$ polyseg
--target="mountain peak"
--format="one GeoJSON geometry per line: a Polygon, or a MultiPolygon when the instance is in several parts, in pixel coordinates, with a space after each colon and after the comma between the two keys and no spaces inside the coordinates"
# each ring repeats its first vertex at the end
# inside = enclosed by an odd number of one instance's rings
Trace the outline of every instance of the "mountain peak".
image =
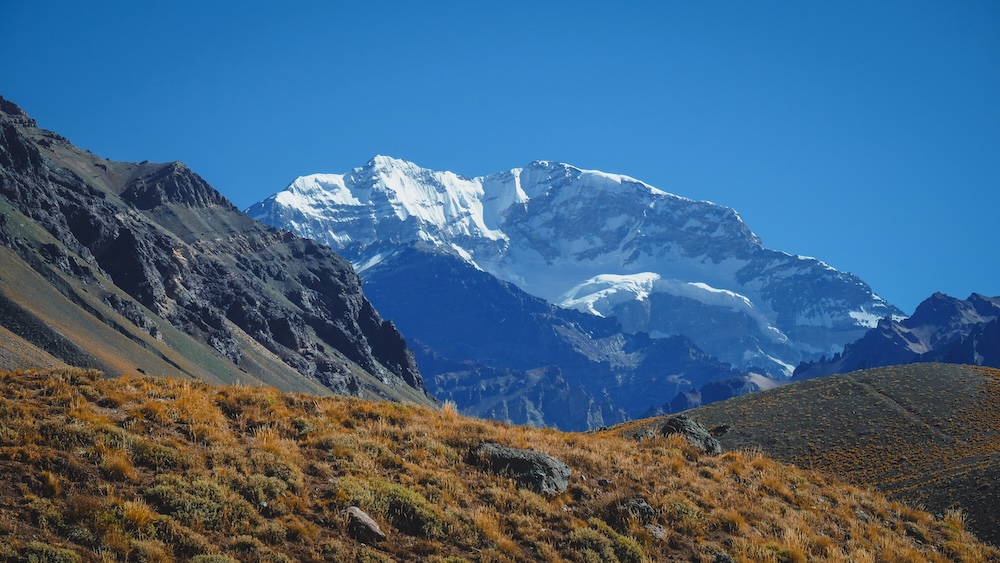
{"type": "Polygon", "coordinates": [[[385,155],[374,155],[363,168],[404,168],[415,167],[419,168],[415,163],[405,160],[385,155]]]}
{"type": "Polygon", "coordinates": [[[29,127],[37,127],[37,122],[33,119],[21,108],[16,104],[0,96],[0,112],[7,119],[18,125],[29,127]]]}
{"type": "Polygon", "coordinates": [[[176,204],[188,207],[223,207],[229,209],[235,209],[231,202],[207,183],[197,174],[181,162],[175,161],[163,165],[151,172],[135,179],[127,185],[121,195],[127,201],[141,209],[151,209],[167,204],[176,204]]]}
{"type": "MultiPolygon", "coordinates": [[[[316,191],[307,196],[294,193],[296,185],[247,210],[256,219],[327,243],[362,270],[374,265],[399,244],[424,244],[441,253],[461,256],[468,263],[554,305],[571,306],[562,296],[576,289],[573,299],[606,316],[624,314],[628,303],[637,302],[630,331],[680,334],[677,324],[650,325],[650,300],[624,286],[592,283],[587,280],[657,277],[655,303],[695,302],[696,306],[741,311],[743,325],[751,327],[753,349],[748,357],[742,349],[725,360],[743,367],[766,365],[787,372],[802,359],[836,352],[847,342],[862,335],[873,319],[901,313],[878,297],[862,281],[811,258],[801,258],[764,248],[735,210],[709,202],[692,200],[668,193],[632,177],[538,159],[523,167],[469,179],[451,172],[430,170],[401,159],[378,155],[363,166],[345,174],[301,178],[295,183],[315,182],[316,191]],[[602,295],[582,294],[584,288],[602,295]],[[748,325],[744,313],[756,320],[748,325]]],[[[721,357],[723,349],[707,350],[721,357]]]]}

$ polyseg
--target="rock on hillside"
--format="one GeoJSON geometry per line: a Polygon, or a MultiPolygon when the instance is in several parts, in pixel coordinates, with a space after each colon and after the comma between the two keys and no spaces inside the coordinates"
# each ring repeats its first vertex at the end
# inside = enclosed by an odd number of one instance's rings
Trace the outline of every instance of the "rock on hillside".
{"type": "MultiPolygon", "coordinates": [[[[15,104],[0,99],[0,242],[14,253],[3,254],[4,260],[19,260],[69,302],[62,317],[109,326],[146,350],[162,356],[179,353],[178,342],[203,349],[184,361],[229,365],[224,369],[284,388],[309,388],[313,381],[337,393],[428,401],[414,358],[392,324],[383,320],[363,294],[353,268],[324,245],[253,222],[184,164],[123,163],[106,160],[74,147],[66,138],[42,129],[15,104]]],[[[85,334],[64,334],[83,348],[99,346],[85,341],[85,334]]],[[[112,358],[101,365],[120,372],[112,358]]],[[[180,372],[196,376],[190,368],[180,372]]]]}

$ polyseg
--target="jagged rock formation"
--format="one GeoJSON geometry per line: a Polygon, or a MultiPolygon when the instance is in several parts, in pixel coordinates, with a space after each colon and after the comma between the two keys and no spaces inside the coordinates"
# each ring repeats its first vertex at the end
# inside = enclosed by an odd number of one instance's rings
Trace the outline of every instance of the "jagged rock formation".
{"type": "Polygon", "coordinates": [[[877,367],[918,362],[943,362],[1000,367],[1000,297],[988,297],[974,293],[964,301],[938,292],[919,304],[912,316],[901,320],[884,319],[860,339],[846,346],[844,352],[814,363],[800,365],[795,372],[795,379],[804,379],[877,367]]]}
{"type": "MultiPolygon", "coordinates": [[[[41,129],[16,105],[0,98],[0,243],[14,252],[3,256],[5,260],[19,260],[67,301],[64,313],[87,323],[109,325],[141,349],[163,358],[176,356],[180,346],[208,347],[184,359],[186,367],[171,358],[168,369],[157,363],[153,371],[199,377],[204,371],[221,371],[285,388],[317,390],[317,383],[337,393],[429,401],[411,353],[392,324],[383,320],[363,294],[353,268],[324,245],[259,224],[246,216],[184,164],[123,163],[109,161],[79,149],[59,135],[41,129]],[[212,369],[187,365],[210,362],[212,369]]],[[[82,349],[101,345],[81,342],[84,335],[64,334],[82,349]]],[[[114,359],[97,363],[113,373],[120,370],[114,359]]],[[[7,327],[18,335],[17,325],[7,327]]]]}

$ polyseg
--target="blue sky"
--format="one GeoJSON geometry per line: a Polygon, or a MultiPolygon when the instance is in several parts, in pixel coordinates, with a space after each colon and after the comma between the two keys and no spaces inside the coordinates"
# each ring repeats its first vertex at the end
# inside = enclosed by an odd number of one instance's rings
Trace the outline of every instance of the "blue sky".
{"type": "Polygon", "coordinates": [[[544,159],[634,176],[672,193],[734,207],[769,248],[816,257],[861,277],[878,293],[907,312],[936,290],[963,298],[974,292],[1000,296],[1000,51],[1000,2],[951,2],[325,2],[156,2],[0,0],[0,94],[23,106],[41,125],[102,156],[117,160],[183,161],[242,208],[283,188],[296,176],[318,172],[344,172],[381,153],[474,177],[544,159]]]}

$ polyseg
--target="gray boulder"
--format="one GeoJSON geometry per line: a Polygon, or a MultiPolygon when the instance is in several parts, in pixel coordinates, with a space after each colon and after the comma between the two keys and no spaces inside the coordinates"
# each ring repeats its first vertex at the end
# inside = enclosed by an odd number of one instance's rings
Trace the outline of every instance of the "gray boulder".
{"type": "Polygon", "coordinates": [[[553,495],[565,491],[572,472],[567,464],[547,454],[532,450],[513,448],[490,442],[485,442],[472,450],[469,462],[492,474],[502,475],[512,479],[520,486],[542,494],[553,495]]]}
{"type": "Polygon", "coordinates": [[[354,539],[360,542],[371,545],[386,539],[386,534],[382,531],[380,527],[369,515],[359,508],[355,506],[351,506],[345,511],[348,521],[347,527],[348,535],[354,539]]]}
{"type": "Polygon", "coordinates": [[[701,451],[708,454],[719,454],[723,451],[720,442],[707,431],[701,424],[685,415],[679,414],[666,420],[662,425],[659,432],[664,436],[668,436],[672,434],[680,434],[686,438],[688,442],[701,451]]]}

